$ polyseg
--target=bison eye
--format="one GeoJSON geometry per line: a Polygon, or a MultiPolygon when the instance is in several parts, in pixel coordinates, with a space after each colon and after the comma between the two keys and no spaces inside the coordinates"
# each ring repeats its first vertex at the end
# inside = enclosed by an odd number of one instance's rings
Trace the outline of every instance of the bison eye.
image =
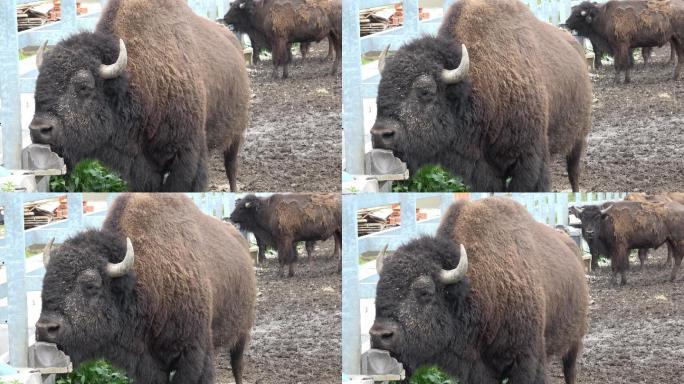
{"type": "Polygon", "coordinates": [[[102,281],[100,275],[96,271],[92,270],[86,270],[78,277],[78,281],[85,295],[89,297],[94,296],[98,294],[100,290],[102,285],[102,281]]]}
{"type": "Polygon", "coordinates": [[[431,277],[426,276],[422,276],[416,279],[412,285],[414,295],[416,299],[419,303],[426,304],[432,301],[435,293],[435,286],[433,281],[431,277]]]}

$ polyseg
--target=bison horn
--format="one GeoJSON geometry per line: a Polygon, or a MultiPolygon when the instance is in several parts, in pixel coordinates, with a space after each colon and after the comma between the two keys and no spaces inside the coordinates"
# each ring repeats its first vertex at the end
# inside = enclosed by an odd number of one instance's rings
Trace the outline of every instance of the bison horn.
{"type": "Polygon", "coordinates": [[[47,47],[48,42],[47,40],[43,42],[43,43],[39,48],[37,52],[36,59],[36,64],[39,71],[43,63],[43,56],[47,47]]]}
{"type": "Polygon", "coordinates": [[[468,260],[466,251],[463,245],[461,243],[460,248],[460,259],[459,263],[457,267],[451,270],[446,270],[442,269],[440,272],[439,279],[443,284],[447,285],[454,284],[461,280],[465,277],[468,267],[468,260]]]}
{"type": "Polygon", "coordinates": [[[583,16],[583,17],[587,15],[587,12],[583,10],[584,11],[581,11],[580,15],[583,16]]]}
{"type": "Polygon", "coordinates": [[[607,214],[613,207],[613,205],[610,205],[610,206],[606,208],[601,210],[601,214],[602,216],[607,214]]]}
{"type": "Polygon", "coordinates": [[[109,65],[101,64],[99,70],[100,77],[104,79],[113,79],[118,77],[125,71],[127,64],[127,52],[124,41],[120,38],[120,46],[119,55],[115,63],[109,65]]]}
{"type": "Polygon", "coordinates": [[[53,236],[49,241],[45,247],[43,251],[43,263],[45,267],[47,267],[49,263],[50,259],[50,255],[53,243],[54,243],[55,238],[53,236]]]}
{"type": "Polygon", "coordinates": [[[131,240],[127,236],[126,240],[127,244],[127,249],[126,254],[123,261],[116,263],[108,263],[107,268],[107,273],[110,277],[115,278],[120,277],[125,275],[133,268],[134,262],[134,251],[133,246],[131,240]]]}
{"type": "Polygon", "coordinates": [[[450,70],[444,69],[441,76],[442,80],[445,84],[454,84],[458,83],[462,81],[468,76],[469,68],[469,57],[468,52],[466,46],[462,43],[462,54],[461,61],[458,68],[450,70]]]}
{"type": "Polygon", "coordinates": [[[245,202],[245,207],[247,208],[251,208],[253,204],[251,202],[247,202],[246,204],[245,202]]]}
{"type": "Polygon", "coordinates": [[[383,249],[377,257],[376,260],[376,270],[378,274],[380,274],[382,270],[385,256],[386,256],[387,248],[388,248],[388,244],[386,244],[383,249]]]}
{"type": "Polygon", "coordinates": [[[386,47],[380,55],[379,57],[378,68],[381,74],[384,70],[388,53],[389,53],[390,45],[387,45],[386,47]]]}

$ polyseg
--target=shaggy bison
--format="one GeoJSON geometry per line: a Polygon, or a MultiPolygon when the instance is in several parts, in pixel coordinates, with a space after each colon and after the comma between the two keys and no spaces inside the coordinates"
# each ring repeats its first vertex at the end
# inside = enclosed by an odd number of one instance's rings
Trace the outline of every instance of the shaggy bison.
{"type": "Polygon", "coordinates": [[[576,362],[587,326],[588,289],[578,248],[568,236],[534,220],[524,207],[510,199],[496,197],[473,202],[462,202],[452,205],[442,220],[436,236],[425,236],[401,246],[392,256],[378,259],[379,279],[376,298],[376,318],[370,332],[372,348],[387,350],[404,365],[409,373],[424,364],[436,364],[459,379],[459,383],[486,384],[501,383],[505,378],[510,383],[547,383],[547,356],[562,356],[566,383],[575,383],[576,362]]]}
{"type": "Polygon", "coordinates": [[[392,150],[396,156],[405,161],[412,172],[427,163],[439,164],[459,175],[476,191],[547,191],[550,187],[549,163],[551,155],[565,155],[570,183],[574,192],[579,188],[580,162],[591,123],[591,85],[586,66],[575,41],[569,38],[568,33],[537,19],[523,2],[507,0],[463,0],[451,6],[436,37],[421,37],[400,48],[396,55],[388,59],[382,54],[380,65],[382,76],[377,95],[377,118],[371,130],[373,147],[392,150]]]}
{"type": "Polygon", "coordinates": [[[36,110],[30,129],[33,142],[47,144],[63,158],[70,169],[83,158],[97,159],[117,171],[133,191],[201,191],[207,188],[208,148],[217,147],[223,151],[225,167],[231,190],[236,191],[237,159],[247,124],[250,93],[248,79],[240,45],[227,28],[194,14],[184,0],[127,1],[110,0],[94,32],[81,32],[62,41],[49,52],[38,51],[37,61],[40,72],[37,80],[35,94],[36,110]]]}
{"type": "Polygon", "coordinates": [[[338,194],[275,194],[269,197],[263,198],[250,194],[236,202],[236,206],[229,219],[242,229],[253,233],[260,243],[260,257],[263,257],[262,245],[276,245],[281,276],[283,272],[283,266],[288,265],[288,276],[294,276],[294,263],[298,258],[296,246],[297,241],[306,241],[307,252],[310,258],[313,247],[313,242],[327,239],[334,235],[335,244],[334,257],[339,257],[341,245],[341,200],[338,194]]]}
{"type": "MultiPolygon", "coordinates": [[[[624,78],[626,83],[630,83],[630,69],[633,64],[631,57],[631,48],[661,46],[670,41],[672,50],[676,52],[678,59],[674,72],[674,80],[678,78],[684,57],[684,7],[671,0],[634,0],[618,1],[612,0],[600,5],[587,1],[573,7],[571,14],[565,24],[579,34],[588,38],[599,47],[599,53],[603,51],[613,54],[615,59],[615,80],[619,82],[619,75],[621,71],[625,72],[624,78]]],[[[645,52],[644,57],[646,61],[649,55],[645,52]]]]}
{"type": "Polygon", "coordinates": [[[75,235],[54,251],[48,244],[44,256],[46,272],[43,282],[41,315],[36,325],[36,340],[57,344],[77,364],[89,359],[104,358],[123,370],[137,383],[155,384],[172,383],[214,383],[214,349],[221,347],[230,351],[231,364],[236,383],[241,383],[243,352],[247,346],[254,317],[256,288],[255,277],[246,241],[234,227],[202,213],[187,196],[179,195],[152,195],[136,194],[119,197],[112,206],[101,230],[89,230],[75,235]]]}
{"type": "Polygon", "coordinates": [[[621,285],[626,284],[626,271],[629,267],[629,249],[639,249],[639,256],[642,266],[646,256],[647,248],[657,248],[664,244],[668,246],[668,259],[673,258],[674,262],[670,280],[674,281],[684,253],[684,206],[680,204],[671,202],[650,202],[620,201],[605,204],[600,208],[596,206],[585,207],[580,213],[583,224],[583,234],[585,225],[591,228],[594,238],[593,242],[599,252],[610,257],[614,283],[619,272],[621,276],[621,285]],[[590,209],[591,215],[586,214],[590,209]]]}
{"type": "Polygon", "coordinates": [[[332,69],[334,75],[339,67],[342,53],[342,41],[341,0],[235,0],[224,17],[224,22],[235,27],[236,29],[250,32],[260,40],[264,40],[272,52],[274,68],[273,76],[278,77],[278,67],[283,67],[283,78],[288,78],[288,66],[291,56],[289,49],[292,43],[296,42],[305,43],[319,41],[327,37],[335,50],[335,58],[332,69]]]}

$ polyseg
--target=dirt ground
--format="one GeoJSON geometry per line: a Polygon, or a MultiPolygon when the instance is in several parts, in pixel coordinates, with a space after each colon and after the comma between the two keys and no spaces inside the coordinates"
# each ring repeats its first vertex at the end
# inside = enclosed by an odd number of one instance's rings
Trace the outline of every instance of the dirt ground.
{"type": "MultiPolygon", "coordinates": [[[[592,74],[594,99],[593,108],[593,125],[589,136],[580,184],[580,189],[584,191],[684,191],[684,76],[674,83],[672,79],[673,66],[666,64],[669,58],[670,49],[667,45],[654,51],[651,64],[645,67],[639,55],[632,71],[630,84],[614,84],[614,69],[612,65],[606,65],[592,74]]],[[[565,191],[570,189],[564,159],[559,159],[552,167],[552,189],[565,191]]]]}
{"type": "MultiPolygon", "coordinates": [[[[298,263],[293,278],[281,278],[277,276],[278,265],[276,259],[268,259],[257,271],[257,297],[256,320],[249,349],[245,357],[244,381],[249,384],[339,383],[341,376],[341,278],[338,272],[338,260],[331,257],[334,247],[333,240],[317,243],[312,262],[308,262],[305,255],[298,263]]],[[[216,363],[218,384],[234,383],[228,354],[224,351],[219,354],[216,363]]]]}
{"type": "MultiPolygon", "coordinates": [[[[680,383],[684,380],[684,288],[684,274],[681,270],[675,283],[667,281],[672,268],[664,266],[668,250],[663,246],[648,258],[643,270],[639,270],[638,260],[633,259],[627,277],[628,283],[625,287],[613,286],[610,282],[610,267],[606,265],[593,272],[590,276],[591,299],[589,329],[584,339],[584,352],[578,362],[578,383],[614,384],[631,383],[657,383],[661,384],[680,383]]],[[[555,361],[549,371],[553,384],[564,383],[560,364],[555,361]]]]}
{"type": "MultiPolygon", "coordinates": [[[[272,61],[266,60],[249,69],[253,96],[250,109],[250,121],[245,136],[245,142],[240,155],[240,168],[237,180],[239,191],[274,192],[290,191],[297,192],[340,191],[342,125],[341,120],[341,70],[335,77],[329,74],[333,61],[323,60],[328,50],[327,40],[313,46],[306,60],[302,60],[298,50],[294,55],[294,62],[289,66],[289,79],[272,79],[272,61]]],[[[228,182],[224,169],[222,153],[212,150],[210,164],[209,191],[229,191],[228,182]]]]}

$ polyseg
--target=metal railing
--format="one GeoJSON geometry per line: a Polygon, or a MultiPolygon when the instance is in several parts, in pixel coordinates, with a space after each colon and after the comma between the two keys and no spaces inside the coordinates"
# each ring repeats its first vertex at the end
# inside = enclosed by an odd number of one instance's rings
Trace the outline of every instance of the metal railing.
{"type": "Polygon", "coordinates": [[[579,204],[596,204],[611,200],[622,199],[626,193],[545,193],[495,194],[481,193],[459,194],[383,193],[385,194],[349,194],[343,196],[343,233],[342,288],[343,292],[342,313],[342,374],[352,375],[359,374],[362,349],[361,320],[361,299],[375,299],[375,289],[379,277],[372,266],[369,274],[368,267],[361,273],[359,262],[359,256],[366,252],[379,252],[386,244],[390,251],[420,235],[435,233],[442,216],[458,195],[459,199],[473,200],[493,196],[508,196],[524,205],[536,220],[551,226],[568,225],[568,206],[579,204]],[[361,209],[400,204],[400,226],[363,236],[358,236],[357,212],[361,209]],[[416,207],[419,200],[436,197],[440,196],[440,217],[420,221],[416,221],[416,207]]]}

